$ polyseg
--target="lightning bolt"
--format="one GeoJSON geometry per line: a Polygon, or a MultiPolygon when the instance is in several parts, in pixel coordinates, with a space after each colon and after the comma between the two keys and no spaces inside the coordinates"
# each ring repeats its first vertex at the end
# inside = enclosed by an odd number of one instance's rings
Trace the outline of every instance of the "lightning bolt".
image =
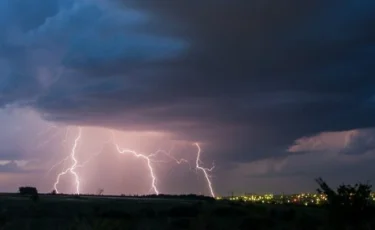
{"type": "Polygon", "coordinates": [[[205,168],[201,166],[202,162],[200,158],[201,150],[201,149],[198,143],[195,143],[195,147],[196,146],[198,150],[196,160],[196,168],[197,170],[201,170],[203,173],[207,182],[210,192],[212,197],[215,197],[215,194],[213,188],[212,183],[210,179],[210,175],[207,173],[210,172],[214,169],[214,165],[213,164],[212,168],[205,168]]]}
{"type": "MultiPolygon", "coordinates": [[[[68,160],[70,157],[70,155],[68,155],[68,156],[61,160],[56,163],[57,164],[52,165],[50,169],[46,172],[45,177],[56,167],[68,160]]],[[[68,137],[70,129],[70,127],[67,127],[65,132],[65,136],[62,142],[61,143],[64,148],[65,148],[64,142],[67,142],[68,137]]]]}
{"type": "MultiPolygon", "coordinates": [[[[72,159],[73,164],[68,168],[64,171],[60,172],[57,176],[56,180],[54,184],[54,188],[57,194],[58,193],[59,193],[57,186],[59,184],[60,180],[61,177],[68,173],[70,173],[74,176],[76,185],[76,194],[80,194],[80,182],[78,174],[74,171],[76,169],[78,162],[76,158],[76,151],[78,144],[79,140],[81,139],[82,131],[81,127],[79,127],[78,130],[78,134],[74,141],[74,145],[73,146],[69,157],[72,159]]],[[[65,161],[65,160],[66,159],[62,160],[65,161]]]]}
{"type": "Polygon", "coordinates": [[[154,170],[151,163],[152,162],[151,157],[154,155],[152,154],[149,156],[144,155],[146,154],[138,153],[133,150],[121,148],[119,146],[115,141],[114,133],[112,131],[113,141],[115,146],[118,153],[123,154],[130,154],[136,157],[137,158],[144,159],[142,160],[146,161],[149,171],[151,179],[151,191],[152,189],[155,193],[155,194],[159,195],[159,191],[156,185],[157,180],[155,175],[154,170]]]}
{"type": "Polygon", "coordinates": [[[68,156],[66,157],[55,164],[48,170],[45,176],[47,176],[54,168],[68,160],[70,157],[71,156],[68,156]]]}
{"type": "MultiPolygon", "coordinates": [[[[151,155],[148,156],[151,158],[158,156],[156,155],[162,154],[164,155],[173,161],[177,164],[179,165],[183,163],[185,163],[189,165],[190,171],[192,167],[191,166],[188,160],[184,159],[185,158],[178,159],[175,157],[171,155],[171,151],[173,150],[168,151],[162,150],[157,150],[156,152],[151,154],[151,155]]],[[[165,163],[169,163],[164,161],[163,161],[165,163]]]]}
{"type": "MultiPolygon", "coordinates": [[[[112,137],[109,141],[104,142],[99,152],[95,154],[87,160],[80,164],[79,163],[76,157],[76,152],[80,141],[82,136],[82,128],[78,126],[78,133],[75,139],[69,155],[54,165],[48,170],[47,174],[54,168],[70,159],[72,163],[69,167],[59,173],[57,176],[53,187],[58,194],[59,192],[57,187],[60,182],[61,177],[69,173],[73,175],[75,180],[76,190],[76,194],[80,194],[80,180],[79,176],[75,170],[79,167],[83,167],[90,161],[97,156],[103,152],[104,146],[112,140],[112,142],[115,147],[116,151],[120,154],[128,154],[143,160],[146,164],[148,168],[149,174],[151,180],[150,191],[152,191],[157,195],[160,193],[157,187],[157,182],[158,180],[153,167],[153,163],[158,162],[155,158],[160,154],[164,155],[173,161],[177,164],[185,163],[189,165],[191,170],[191,166],[188,160],[184,159],[178,159],[170,154],[171,150],[169,152],[164,150],[158,150],[155,152],[148,155],[129,149],[120,147],[115,140],[115,136],[113,131],[111,131],[112,137]]],[[[195,171],[201,170],[205,178],[212,197],[215,197],[215,195],[209,173],[214,169],[214,165],[210,168],[206,168],[202,166],[201,155],[201,149],[198,143],[194,143],[198,150],[196,158],[195,171]]],[[[64,142],[68,139],[67,138],[69,131],[69,127],[66,131],[64,142]]]]}

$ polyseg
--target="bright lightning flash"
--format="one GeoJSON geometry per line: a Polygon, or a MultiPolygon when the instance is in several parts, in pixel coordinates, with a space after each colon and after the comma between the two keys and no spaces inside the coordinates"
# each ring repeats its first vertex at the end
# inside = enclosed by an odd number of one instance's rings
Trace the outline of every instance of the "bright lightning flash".
{"type": "Polygon", "coordinates": [[[150,173],[151,179],[152,177],[151,187],[158,196],[159,192],[156,186],[156,178],[153,167],[152,166],[150,157],[143,154],[141,154],[129,149],[124,149],[120,148],[117,144],[115,144],[117,151],[121,154],[131,154],[138,158],[140,158],[146,161],[150,173]]]}
{"type": "Polygon", "coordinates": [[[212,183],[210,179],[210,175],[207,173],[210,172],[214,169],[214,165],[212,168],[205,168],[200,165],[202,163],[200,158],[201,150],[201,149],[198,143],[195,143],[196,146],[198,150],[197,154],[196,163],[196,167],[197,171],[198,169],[202,171],[204,175],[206,180],[212,197],[215,197],[215,194],[213,188],[212,183]]]}
{"type": "MultiPolygon", "coordinates": [[[[174,161],[178,164],[185,163],[190,166],[189,162],[183,158],[179,160],[173,156],[168,152],[163,150],[159,150],[153,153],[148,155],[141,153],[135,151],[130,149],[122,148],[116,143],[115,138],[114,132],[112,130],[112,140],[113,144],[116,148],[117,152],[121,154],[128,154],[132,155],[137,158],[144,160],[147,165],[149,173],[151,180],[151,184],[150,188],[154,193],[158,195],[159,191],[157,187],[157,180],[152,163],[159,162],[153,159],[158,155],[162,154],[166,156],[174,161]]],[[[82,129],[80,126],[78,129],[78,133],[74,141],[70,154],[65,158],[56,164],[52,166],[48,172],[52,170],[55,167],[61,164],[70,159],[71,159],[72,163],[68,168],[58,174],[55,182],[53,186],[57,194],[58,192],[57,186],[60,182],[60,178],[65,175],[69,173],[73,175],[75,179],[76,189],[76,194],[80,194],[80,181],[79,176],[75,170],[75,169],[79,167],[83,167],[94,157],[98,156],[102,152],[103,148],[96,154],[83,163],[79,164],[76,158],[76,153],[79,141],[81,140],[82,133],[82,129]]],[[[195,145],[198,149],[195,168],[197,172],[199,170],[203,172],[205,178],[210,191],[211,196],[215,198],[215,195],[209,173],[214,169],[214,165],[212,168],[205,168],[201,166],[202,162],[200,158],[201,154],[201,149],[198,143],[195,143],[195,145]]],[[[67,133],[70,131],[67,129],[67,133]]],[[[108,140],[105,144],[109,142],[108,140]]]]}
{"type": "Polygon", "coordinates": [[[61,176],[62,176],[68,173],[68,172],[72,174],[74,176],[76,185],[76,194],[80,194],[80,182],[78,174],[74,171],[76,169],[78,162],[75,155],[79,140],[81,139],[82,130],[80,126],[79,129],[78,134],[74,141],[74,145],[73,146],[70,155],[71,160],[72,158],[73,163],[69,168],[64,171],[59,173],[54,184],[54,188],[57,194],[58,193],[59,193],[57,186],[59,184],[61,176]]]}

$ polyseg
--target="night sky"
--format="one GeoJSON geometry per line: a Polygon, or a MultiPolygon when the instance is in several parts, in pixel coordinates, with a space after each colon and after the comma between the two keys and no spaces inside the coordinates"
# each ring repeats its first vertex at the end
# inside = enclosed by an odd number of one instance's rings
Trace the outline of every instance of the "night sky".
{"type": "MultiPolygon", "coordinates": [[[[49,171],[50,167],[69,155],[79,125],[83,130],[81,143],[77,153],[80,163],[92,158],[87,165],[76,170],[80,176],[82,193],[95,193],[100,188],[110,194],[133,193],[149,193],[150,178],[144,161],[130,156],[119,155],[108,142],[111,130],[115,130],[118,142],[124,147],[147,153],[162,149],[170,150],[176,158],[186,158],[193,165],[159,162],[154,164],[158,187],[161,193],[209,193],[202,173],[194,169],[197,150],[193,143],[198,142],[202,149],[201,157],[205,167],[216,166],[211,174],[215,192],[222,195],[230,193],[255,192],[289,193],[316,190],[315,178],[321,176],[331,184],[375,181],[375,0],[329,0],[304,1],[296,0],[201,0],[37,0],[0,0],[0,186],[1,192],[16,191],[20,185],[33,185],[43,192],[51,192],[57,173],[70,165],[68,161],[49,171]]],[[[66,175],[58,186],[62,192],[73,193],[75,184],[71,175],[66,175]]]]}

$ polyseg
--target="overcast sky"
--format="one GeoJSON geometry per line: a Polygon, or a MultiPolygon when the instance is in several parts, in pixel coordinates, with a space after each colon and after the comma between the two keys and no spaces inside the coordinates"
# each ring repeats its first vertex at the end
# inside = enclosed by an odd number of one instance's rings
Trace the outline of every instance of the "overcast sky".
{"type": "MultiPolygon", "coordinates": [[[[205,168],[215,167],[210,174],[215,193],[225,195],[231,192],[295,192],[315,190],[314,178],[321,176],[333,185],[363,181],[375,181],[375,65],[375,2],[371,0],[354,1],[350,0],[284,1],[275,0],[199,1],[146,0],[142,1],[124,0],[2,0],[0,4],[0,119],[2,126],[0,137],[0,188],[4,191],[16,191],[20,185],[33,185],[43,192],[51,191],[58,173],[67,169],[73,162],[69,159],[49,170],[56,163],[69,156],[80,126],[83,134],[75,154],[80,164],[87,161],[85,165],[76,169],[81,181],[80,192],[95,193],[102,187],[106,193],[149,193],[151,180],[147,162],[143,159],[117,153],[112,137],[115,130],[115,142],[123,148],[130,148],[148,155],[162,148],[176,159],[185,158],[189,163],[176,164],[170,157],[160,154],[152,161],[158,190],[163,193],[210,193],[202,171],[194,169],[198,149],[192,143],[200,142],[202,163],[205,168]]],[[[74,178],[68,173],[62,177],[58,190],[72,194],[75,190],[74,178]]]]}

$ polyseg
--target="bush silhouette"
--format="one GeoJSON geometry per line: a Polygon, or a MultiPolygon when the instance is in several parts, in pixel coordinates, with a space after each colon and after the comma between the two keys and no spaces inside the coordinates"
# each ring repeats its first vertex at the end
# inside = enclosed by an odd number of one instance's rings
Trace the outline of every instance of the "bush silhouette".
{"type": "Polygon", "coordinates": [[[37,189],[34,187],[19,187],[19,193],[22,195],[26,195],[30,196],[31,200],[35,202],[39,200],[39,197],[37,189]]]}
{"type": "Polygon", "coordinates": [[[38,193],[37,189],[34,187],[30,187],[26,186],[28,187],[19,187],[19,193],[22,195],[37,195],[38,193]]]}
{"type": "Polygon", "coordinates": [[[336,191],[330,188],[326,182],[322,178],[318,178],[316,181],[320,187],[317,191],[321,194],[325,194],[327,198],[328,206],[331,212],[331,216],[338,220],[345,222],[357,223],[367,219],[371,218],[371,205],[370,203],[371,185],[358,183],[353,186],[344,184],[339,186],[336,191]]]}

